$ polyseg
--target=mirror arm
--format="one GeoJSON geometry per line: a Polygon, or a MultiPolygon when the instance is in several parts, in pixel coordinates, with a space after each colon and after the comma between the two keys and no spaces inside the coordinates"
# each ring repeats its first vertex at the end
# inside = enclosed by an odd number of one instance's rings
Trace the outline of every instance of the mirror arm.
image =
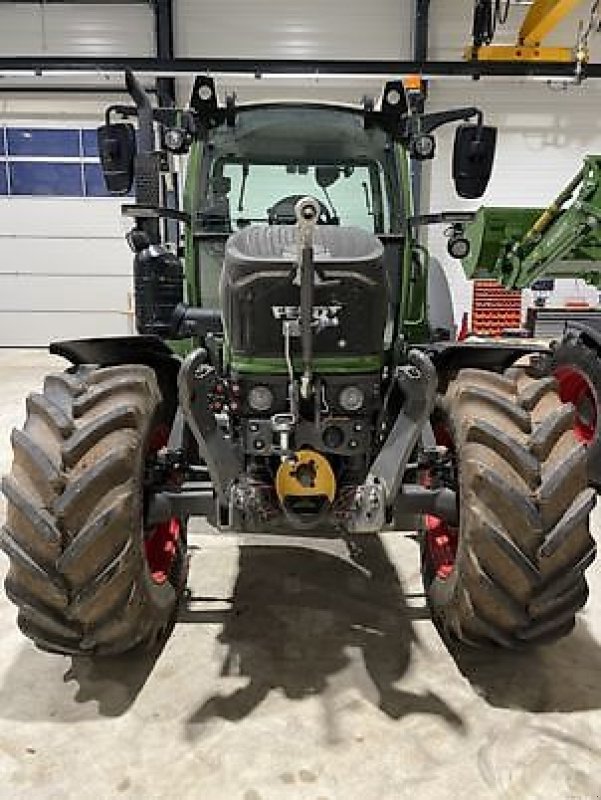
{"type": "Polygon", "coordinates": [[[128,106],[120,104],[114,104],[107,107],[105,111],[105,125],[111,125],[111,118],[112,114],[119,115],[122,119],[126,119],[137,116],[137,110],[135,106],[128,106]]]}
{"type": "Polygon", "coordinates": [[[414,135],[418,133],[428,134],[440,127],[450,123],[464,121],[477,117],[477,123],[480,128],[483,123],[483,115],[481,110],[475,107],[467,107],[445,111],[419,115],[415,115],[407,117],[406,122],[406,134],[410,136],[414,135]]]}
{"type": "Polygon", "coordinates": [[[440,224],[449,223],[458,223],[462,224],[472,222],[476,216],[476,212],[462,211],[447,211],[410,217],[407,221],[408,226],[412,227],[416,227],[440,224]]]}
{"type": "Polygon", "coordinates": [[[136,219],[167,219],[179,222],[185,224],[190,224],[192,219],[190,214],[184,211],[179,210],[166,207],[157,207],[140,204],[125,204],[121,206],[121,215],[136,219]]]}
{"type": "MultiPolygon", "coordinates": [[[[154,121],[166,126],[172,126],[176,124],[179,117],[187,129],[193,132],[193,119],[190,113],[176,108],[152,107],[152,116],[154,121]]],[[[138,117],[138,108],[134,105],[112,104],[105,109],[105,125],[111,124],[111,117],[116,114],[123,119],[129,119],[134,117],[138,117]]]]}

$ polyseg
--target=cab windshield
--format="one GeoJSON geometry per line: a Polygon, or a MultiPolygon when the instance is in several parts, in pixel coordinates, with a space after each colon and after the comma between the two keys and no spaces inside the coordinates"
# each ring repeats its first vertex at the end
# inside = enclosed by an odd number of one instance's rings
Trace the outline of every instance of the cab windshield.
{"type": "Polygon", "coordinates": [[[294,206],[299,197],[312,196],[321,203],[320,223],[348,226],[357,226],[376,234],[398,233],[404,213],[394,147],[383,130],[366,125],[362,113],[344,108],[307,104],[268,105],[240,108],[233,125],[220,125],[211,130],[203,147],[199,192],[201,200],[194,219],[197,232],[231,233],[249,224],[295,224],[294,206]]]}
{"type": "Polygon", "coordinates": [[[310,195],[319,201],[321,208],[319,223],[359,227],[377,233],[388,231],[390,222],[382,167],[376,162],[353,163],[345,162],[317,164],[306,163],[256,163],[220,160],[215,162],[210,187],[214,201],[223,205],[232,230],[251,224],[295,224],[294,206],[300,198],[310,195]]]}
{"type": "MultiPolygon", "coordinates": [[[[377,126],[366,125],[363,114],[352,109],[311,104],[266,104],[239,108],[233,124],[220,124],[209,131],[187,180],[187,207],[192,217],[192,234],[197,243],[196,253],[201,304],[211,308],[219,308],[219,287],[227,237],[247,225],[276,225],[295,224],[294,206],[300,197],[311,196],[321,203],[320,223],[358,227],[377,235],[403,233],[405,212],[398,154],[387,134],[377,126]]],[[[402,241],[384,241],[385,257],[392,298],[398,298],[402,241]]],[[[397,316],[394,308],[390,315],[397,316]]]]}

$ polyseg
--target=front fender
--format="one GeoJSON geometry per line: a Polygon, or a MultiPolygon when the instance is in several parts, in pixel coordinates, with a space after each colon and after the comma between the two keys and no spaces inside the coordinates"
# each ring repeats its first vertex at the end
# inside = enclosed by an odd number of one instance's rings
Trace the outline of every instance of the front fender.
{"type": "Polygon", "coordinates": [[[422,346],[434,363],[439,377],[439,390],[443,391],[451,378],[460,369],[471,368],[489,370],[501,372],[508,368],[518,359],[523,356],[537,353],[544,354],[549,352],[549,348],[545,345],[534,341],[530,343],[522,341],[512,342],[505,340],[477,341],[468,341],[458,342],[437,342],[422,346]]]}
{"type": "Polygon", "coordinates": [[[148,366],[154,370],[165,402],[173,415],[177,406],[177,378],[181,364],[181,360],[160,337],[151,335],[136,335],[134,336],[110,337],[57,341],[50,344],[49,350],[51,354],[61,356],[75,366],[86,364],[93,364],[103,367],[128,364],[148,366]]]}
{"type": "Polygon", "coordinates": [[[179,367],[180,360],[162,339],[156,336],[148,335],[144,336],[122,336],[57,341],[50,344],[49,350],[51,354],[63,357],[75,366],[83,364],[97,364],[101,366],[110,366],[122,364],[145,364],[152,367],[159,364],[164,365],[170,362],[179,367]]]}

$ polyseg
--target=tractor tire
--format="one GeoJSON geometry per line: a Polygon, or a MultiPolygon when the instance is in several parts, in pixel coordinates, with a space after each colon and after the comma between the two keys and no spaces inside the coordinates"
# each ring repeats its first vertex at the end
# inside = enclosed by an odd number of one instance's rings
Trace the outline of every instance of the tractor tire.
{"type": "Polygon", "coordinates": [[[572,402],[576,408],[575,427],[575,435],[587,447],[587,452],[589,483],[597,489],[601,488],[601,359],[597,350],[587,345],[579,334],[573,331],[565,334],[564,338],[553,345],[550,361],[550,370],[558,380],[560,397],[565,402],[572,402]]]}
{"type": "Polygon", "coordinates": [[[14,458],[11,473],[3,479],[2,488],[7,500],[7,515],[0,542],[11,563],[5,582],[7,596],[18,607],[18,626],[40,649],[71,655],[106,655],[123,653],[139,645],[153,646],[170,629],[178,600],[185,587],[186,563],[184,527],[174,522],[170,542],[161,528],[161,541],[155,539],[158,528],[144,532],[143,516],[145,464],[158,426],[165,432],[165,409],[153,369],[144,366],[130,365],[103,368],[81,367],[46,377],[43,393],[29,394],[26,403],[27,414],[23,429],[12,431],[14,458]],[[149,536],[155,550],[169,567],[164,574],[154,572],[148,556],[149,536]]]}
{"type": "Polygon", "coordinates": [[[424,581],[431,613],[444,637],[471,645],[497,644],[508,649],[537,644],[566,635],[575,624],[575,613],[585,604],[588,594],[585,571],[595,558],[595,544],[589,533],[589,516],[597,497],[587,483],[585,450],[576,440],[572,429],[574,409],[560,402],[554,377],[535,377],[535,371],[528,366],[511,368],[502,374],[472,369],[461,370],[450,383],[433,421],[438,440],[450,447],[459,494],[459,528],[451,529],[440,520],[426,516],[422,555],[424,581]]]}

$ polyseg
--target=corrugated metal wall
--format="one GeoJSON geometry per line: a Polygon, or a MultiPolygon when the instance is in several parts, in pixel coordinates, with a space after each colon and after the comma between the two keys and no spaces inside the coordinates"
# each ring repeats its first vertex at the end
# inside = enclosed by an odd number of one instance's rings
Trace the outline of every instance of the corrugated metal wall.
{"type": "Polygon", "coordinates": [[[275,4],[272,0],[202,0],[175,0],[176,52],[183,56],[287,58],[326,58],[383,59],[405,58],[409,53],[411,34],[409,22],[413,0],[373,0],[368,3],[363,0],[310,0],[300,3],[296,0],[281,0],[275,4]]]}
{"type": "Polygon", "coordinates": [[[39,54],[56,55],[109,56],[113,55],[148,56],[154,54],[154,17],[150,4],[136,3],[114,3],[108,4],[82,3],[78,4],[60,3],[16,3],[0,3],[0,51],[3,56],[14,56],[39,54]]]}

